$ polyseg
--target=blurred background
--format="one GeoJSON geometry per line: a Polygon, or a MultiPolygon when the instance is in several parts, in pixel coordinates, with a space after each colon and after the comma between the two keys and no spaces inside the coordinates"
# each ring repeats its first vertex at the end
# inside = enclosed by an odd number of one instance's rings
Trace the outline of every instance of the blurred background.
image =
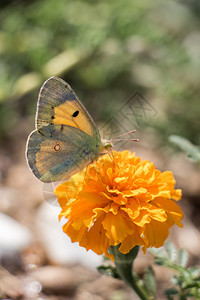
{"type": "MultiPolygon", "coordinates": [[[[200,264],[200,218],[200,174],[198,166],[180,149],[169,141],[169,135],[178,135],[186,138],[195,145],[200,145],[200,0],[157,0],[151,1],[145,0],[85,1],[62,0],[22,1],[0,0],[0,212],[0,261],[2,266],[0,270],[0,299],[88,299],[136,299],[120,281],[102,277],[95,271],[95,267],[101,263],[101,257],[81,250],[64,236],[57,217],[59,210],[55,203],[50,205],[44,193],[49,189],[34,177],[28,168],[24,156],[27,137],[34,128],[35,112],[39,90],[44,81],[53,75],[61,77],[69,83],[83,102],[99,127],[103,138],[110,138],[116,134],[138,129],[134,137],[141,139],[139,143],[123,143],[115,145],[116,149],[129,149],[144,159],[152,160],[159,169],[173,171],[178,187],[183,189],[183,199],[180,204],[185,214],[184,229],[175,229],[170,237],[176,241],[178,247],[184,247],[189,252],[191,265],[200,264]]],[[[142,274],[150,258],[141,254],[136,265],[137,271],[142,274]]],[[[158,269],[160,289],[159,299],[162,299],[162,288],[168,284],[166,276],[158,269]]]]}

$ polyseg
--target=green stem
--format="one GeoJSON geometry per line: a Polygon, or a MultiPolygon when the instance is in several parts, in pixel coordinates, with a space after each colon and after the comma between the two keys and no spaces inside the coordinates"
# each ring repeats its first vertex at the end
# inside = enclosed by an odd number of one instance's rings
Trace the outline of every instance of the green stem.
{"type": "Polygon", "coordinates": [[[139,282],[139,280],[136,274],[132,272],[132,268],[133,262],[137,255],[139,250],[139,246],[135,246],[128,254],[122,254],[122,253],[118,251],[119,246],[111,246],[109,250],[110,253],[114,255],[116,268],[117,268],[118,273],[123,280],[124,281],[133,289],[142,300],[148,300],[153,299],[151,294],[150,296],[147,291],[145,289],[139,282]]]}

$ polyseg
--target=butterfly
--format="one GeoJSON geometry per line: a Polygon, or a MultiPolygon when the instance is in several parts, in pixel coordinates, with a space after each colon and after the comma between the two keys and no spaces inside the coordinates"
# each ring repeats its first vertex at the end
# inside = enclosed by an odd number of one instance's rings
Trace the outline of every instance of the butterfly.
{"type": "Polygon", "coordinates": [[[57,181],[67,180],[74,174],[85,168],[88,164],[98,159],[99,156],[105,154],[113,147],[112,140],[109,141],[101,139],[99,131],[94,121],[84,106],[68,83],[57,77],[54,76],[45,81],[40,91],[38,99],[35,125],[36,129],[29,135],[26,150],[26,157],[29,166],[35,176],[42,181],[47,183],[57,181]]]}
{"type": "Polygon", "coordinates": [[[65,180],[85,167],[90,163],[96,160],[99,156],[112,147],[112,142],[106,141],[101,139],[97,126],[88,112],[68,83],[57,77],[50,77],[42,86],[39,94],[36,115],[36,129],[30,135],[27,142],[26,155],[29,167],[37,178],[44,182],[51,182],[65,180]]]}

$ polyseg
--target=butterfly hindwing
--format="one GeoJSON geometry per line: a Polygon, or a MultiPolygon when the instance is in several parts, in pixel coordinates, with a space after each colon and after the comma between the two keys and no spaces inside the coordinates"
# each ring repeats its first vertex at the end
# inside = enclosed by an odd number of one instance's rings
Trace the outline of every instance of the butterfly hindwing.
{"type": "Polygon", "coordinates": [[[82,131],[78,128],[66,125],[56,125],[50,124],[32,132],[28,139],[27,150],[27,157],[28,163],[35,176],[42,181],[47,182],[58,181],[67,179],[74,174],[78,172],[86,166],[90,162],[98,157],[100,149],[100,141],[82,131]]]}
{"type": "Polygon", "coordinates": [[[40,91],[38,102],[37,112],[36,117],[36,128],[40,128],[47,125],[52,124],[60,124],[72,126],[78,128],[86,133],[91,136],[97,136],[100,140],[100,136],[97,127],[94,122],[92,118],[89,114],[72,89],[65,81],[59,78],[55,77],[51,77],[44,83],[40,91]]]}

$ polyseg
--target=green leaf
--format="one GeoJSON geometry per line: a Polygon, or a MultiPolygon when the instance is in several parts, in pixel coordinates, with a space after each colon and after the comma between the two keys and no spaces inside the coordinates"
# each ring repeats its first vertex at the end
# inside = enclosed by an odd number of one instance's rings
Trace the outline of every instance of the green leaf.
{"type": "Polygon", "coordinates": [[[156,285],[155,274],[151,266],[149,266],[146,271],[146,272],[144,276],[144,283],[147,289],[151,294],[155,296],[156,292],[156,285]]]}
{"type": "Polygon", "coordinates": [[[198,279],[197,281],[193,281],[189,283],[185,282],[184,282],[182,286],[182,290],[191,289],[196,288],[200,288],[200,283],[198,279]]]}
{"type": "Polygon", "coordinates": [[[190,280],[191,282],[192,277],[190,272],[189,269],[188,269],[184,267],[180,270],[180,275],[183,279],[184,277],[184,280],[189,282],[190,280]]]}
{"type": "Polygon", "coordinates": [[[188,260],[188,254],[186,250],[184,249],[180,249],[180,251],[178,253],[178,262],[180,266],[185,267],[186,267],[188,260]]]}
{"type": "Polygon", "coordinates": [[[200,268],[198,267],[193,267],[189,268],[189,270],[193,278],[199,277],[200,275],[200,268]]]}
{"type": "Polygon", "coordinates": [[[115,278],[120,279],[120,277],[118,273],[116,268],[109,265],[110,266],[106,266],[100,265],[102,266],[97,267],[97,269],[101,274],[106,275],[110,277],[111,277],[115,278]]]}
{"type": "Polygon", "coordinates": [[[158,257],[167,258],[166,254],[164,250],[164,247],[159,247],[161,248],[152,248],[148,249],[148,252],[155,256],[156,257],[158,257]]]}
{"type": "Polygon", "coordinates": [[[171,261],[175,262],[177,253],[176,254],[176,249],[173,243],[172,243],[168,240],[167,242],[166,240],[165,246],[167,253],[171,261]]]}
{"type": "Polygon", "coordinates": [[[176,288],[172,287],[174,288],[170,288],[165,291],[165,293],[168,297],[169,294],[169,296],[173,295],[177,295],[179,292],[176,288]]]}
{"type": "Polygon", "coordinates": [[[184,138],[180,136],[172,135],[169,137],[169,141],[176,145],[183,151],[188,154],[189,157],[192,158],[200,167],[200,150],[198,146],[193,145],[190,141],[185,138],[184,138]]]}
{"type": "Polygon", "coordinates": [[[155,264],[159,265],[164,266],[165,264],[166,259],[164,258],[159,257],[155,257],[154,260],[155,260],[155,264]]]}
{"type": "Polygon", "coordinates": [[[175,275],[173,275],[170,280],[173,285],[179,285],[179,277],[178,277],[175,275]]]}

